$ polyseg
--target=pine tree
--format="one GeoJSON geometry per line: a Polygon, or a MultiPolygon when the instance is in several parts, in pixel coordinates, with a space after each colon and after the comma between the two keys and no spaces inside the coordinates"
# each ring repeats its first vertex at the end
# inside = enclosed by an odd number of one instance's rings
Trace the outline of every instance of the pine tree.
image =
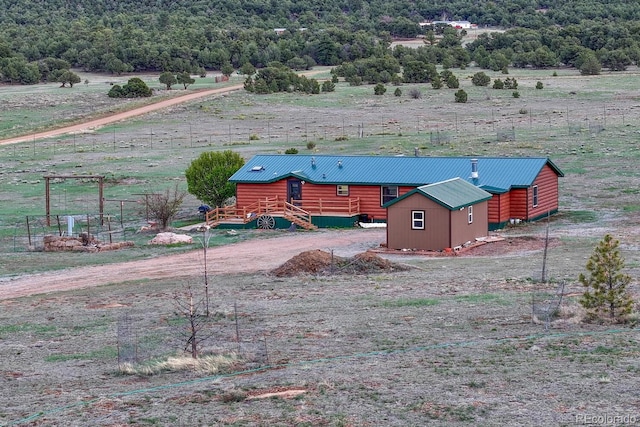
{"type": "Polygon", "coordinates": [[[608,314],[611,320],[620,320],[631,313],[633,305],[633,301],[626,289],[631,280],[630,276],[621,272],[624,267],[624,261],[618,248],[620,242],[607,233],[594,250],[586,265],[586,269],[589,273],[588,277],[581,273],[578,280],[587,288],[581,298],[579,303],[591,314],[597,316],[608,314]]]}

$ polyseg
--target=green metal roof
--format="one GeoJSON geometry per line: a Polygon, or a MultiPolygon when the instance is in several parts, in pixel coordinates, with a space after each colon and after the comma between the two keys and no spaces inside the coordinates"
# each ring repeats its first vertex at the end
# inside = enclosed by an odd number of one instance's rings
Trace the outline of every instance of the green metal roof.
{"type": "Polygon", "coordinates": [[[233,183],[270,183],[289,177],[294,177],[317,184],[377,185],[419,186],[448,180],[459,177],[479,187],[488,189],[493,193],[507,192],[512,188],[525,188],[530,187],[544,166],[548,165],[560,176],[564,176],[559,168],[546,158],[472,157],[477,160],[478,178],[471,178],[471,157],[419,157],[304,155],[257,155],[252,158],[229,179],[233,183]]]}
{"type": "Polygon", "coordinates": [[[383,207],[388,207],[416,193],[420,194],[447,208],[452,211],[490,199],[493,195],[460,178],[455,178],[437,183],[421,186],[385,204],[383,207]]]}

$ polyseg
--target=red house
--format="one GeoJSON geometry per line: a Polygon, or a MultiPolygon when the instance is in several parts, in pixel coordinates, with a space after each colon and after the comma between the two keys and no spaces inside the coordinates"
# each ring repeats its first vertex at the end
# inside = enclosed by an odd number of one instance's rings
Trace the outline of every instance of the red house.
{"type": "Polygon", "coordinates": [[[547,158],[449,157],[417,157],[306,155],[257,155],[251,159],[228,180],[236,184],[236,205],[231,207],[215,209],[207,216],[209,223],[214,226],[229,224],[236,227],[285,228],[294,223],[306,228],[351,226],[356,222],[387,222],[387,212],[385,204],[421,186],[457,178],[462,179],[494,196],[488,201],[488,229],[499,229],[511,220],[534,221],[558,211],[558,178],[563,176],[561,170],[547,158]]]}

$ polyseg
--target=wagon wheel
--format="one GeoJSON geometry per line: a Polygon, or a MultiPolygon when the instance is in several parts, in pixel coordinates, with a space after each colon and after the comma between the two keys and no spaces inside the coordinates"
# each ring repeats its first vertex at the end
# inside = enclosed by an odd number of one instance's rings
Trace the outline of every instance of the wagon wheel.
{"type": "Polygon", "coordinates": [[[275,227],[275,220],[272,216],[268,215],[262,215],[257,218],[257,228],[262,229],[274,229],[275,227]]]}

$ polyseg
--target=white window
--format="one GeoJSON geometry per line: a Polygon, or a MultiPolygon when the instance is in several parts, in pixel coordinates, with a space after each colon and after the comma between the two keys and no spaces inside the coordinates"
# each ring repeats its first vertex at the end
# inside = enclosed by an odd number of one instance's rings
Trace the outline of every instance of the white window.
{"type": "Polygon", "coordinates": [[[537,207],[538,205],[538,187],[539,186],[535,185],[533,187],[533,207],[537,207]]]}
{"type": "Polygon", "coordinates": [[[383,205],[388,202],[398,197],[398,187],[396,186],[382,186],[381,189],[381,204],[383,205]]]}
{"type": "Polygon", "coordinates": [[[468,223],[471,224],[473,223],[473,206],[469,206],[468,209],[468,223]]]}
{"type": "Polygon", "coordinates": [[[412,229],[417,230],[423,230],[425,227],[425,211],[412,211],[412,229]]]}
{"type": "Polygon", "coordinates": [[[349,194],[349,186],[347,185],[337,185],[337,195],[340,196],[348,196],[349,194]]]}

